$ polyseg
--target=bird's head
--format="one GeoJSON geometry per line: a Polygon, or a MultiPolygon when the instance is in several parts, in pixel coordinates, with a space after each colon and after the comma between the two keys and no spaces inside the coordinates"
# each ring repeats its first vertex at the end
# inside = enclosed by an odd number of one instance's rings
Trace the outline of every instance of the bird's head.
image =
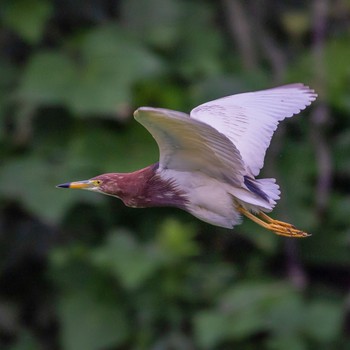
{"type": "Polygon", "coordinates": [[[158,164],[154,164],[143,169],[130,173],[108,173],[97,176],[88,180],[71,182],[66,183],[56,186],[60,188],[82,189],[96,192],[116,197],[122,200],[125,205],[132,207],[139,207],[173,205],[177,204],[182,208],[184,200],[180,191],[175,188],[171,181],[164,180],[155,173],[158,168],[158,164]]]}
{"type": "Polygon", "coordinates": [[[88,180],[69,182],[55,186],[61,188],[80,189],[87,190],[104,194],[118,196],[120,191],[120,185],[122,181],[123,177],[119,174],[105,174],[94,177],[88,180]]]}

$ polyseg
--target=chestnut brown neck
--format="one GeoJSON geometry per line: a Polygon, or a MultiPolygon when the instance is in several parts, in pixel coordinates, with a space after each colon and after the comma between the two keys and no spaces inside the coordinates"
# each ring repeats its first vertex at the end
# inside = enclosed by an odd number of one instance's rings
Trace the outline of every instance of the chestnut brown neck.
{"type": "Polygon", "coordinates": [[[132,207],[141,207],[170,206],[178,207],[184,209],[187,200],[184,192],[179,189],[173,181],[162,179],[158,172],[158,163],[157,163],[131,173],[110,173],[101,175],[95,178],[103,180],[102,190],[107,194],[118,197],[123,201],[125,205],[132,207]]]}

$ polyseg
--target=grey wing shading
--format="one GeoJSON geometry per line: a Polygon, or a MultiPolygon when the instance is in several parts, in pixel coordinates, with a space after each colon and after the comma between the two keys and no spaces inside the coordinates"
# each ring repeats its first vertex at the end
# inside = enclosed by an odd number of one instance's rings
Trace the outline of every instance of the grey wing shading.
{"type": "Polygon", "coordinates": [[[135,119],[145,127],[149,131],[156,141],[159,147],[160,155],[160,168],[167,169],[174,169],[180,171],[199,171],[217,179],[221,180],[232,185],[241,186],[244,182],[243,176],[245,172],[245,168],[240,153],[228,138],[212,127],[200,121],[189,118],[188,114],[165,109],[146,107],[141,107],[135,111],[134,115],[135,119]]]}

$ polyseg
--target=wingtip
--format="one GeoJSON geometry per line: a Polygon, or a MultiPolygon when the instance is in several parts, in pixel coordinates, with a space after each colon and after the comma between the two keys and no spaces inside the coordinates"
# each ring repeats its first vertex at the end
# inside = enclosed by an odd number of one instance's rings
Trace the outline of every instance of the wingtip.
{"type": "Polygon", "coordinates": [[[313,99],[310,101],[314,101],[318,96],[318,95],[314,89],[305,84],[301,83],[299,83],[302,91],[303,91],[308,95],[309,95],[310,99],[311,98],[313,99]]]}
{"type": "Polygon", "coordinates": [[[153,112],[157,111],[157,108],[150,107],[144,106],[137,108],[134,112],[133,114],[135,119],[137,119],[142,113],[146,113],[153,112]]]}
{"type": "Polygon", "coordinates": [[[150,107],[140,107],[136,109],[133,114],[134,118],[134,119],[139,120],[140,116],[141,116],[142,112],[148,112],[150,109],[150,107]]]}
{"type": "Polygon", "coordinates": [[[282,87],[288,89],[294,89],[296,88],[304,94],[308,96],[309,103],[305,106],[309,106],[312,102],[316,100],[318,96],[317,92],[312,88],[311,88],[307,85],[303,83],[293,83],[282,86],[282,87]]]}
{"type": "Polygon", "coordinates": [[[296,89],[306,94],[310,97],[310,101],[313,102],[318,96],[318,95],[314,89],[303,83],[298,82],[296,83],[291,83],[280,86],[278,86],[271,89],[296,89]]]}
{"type": "Polygon", "coordinates": [[[308,95],[310,104],[317,99],[318,95],[315,90],[311,88],[307,85],[302,84],[303,86],[302,90],[308,95]]]}

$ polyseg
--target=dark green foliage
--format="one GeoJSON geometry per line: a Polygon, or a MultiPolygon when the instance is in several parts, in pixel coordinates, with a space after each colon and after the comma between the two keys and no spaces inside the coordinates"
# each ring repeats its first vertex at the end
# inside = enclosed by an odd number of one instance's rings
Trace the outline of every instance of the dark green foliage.
{"type": "Polygon", "coordinates": [[[350,348],[349,282],[350,278],[350,73],[349,68],[350,36],[346,23],[350,13],[349,1],[341,0],[323,12],[323,0],[304,2],[215,1],[145,0],[97,1],[5,0],[0,5],[0,348],[5,350],[220,349],[322,350],[350,348]],[[284,123],[275,136],[269,150],[263,175],[277,178],[282,190],[282,198],[272,216],[288,221],[313,234],[311,238],[295,241],[277,237],[247,220],[232,231],[210,226],[181,211],[170,208],[129,209],[116,199],[82,191],[57,190],[55,184],[86,179],[102,173],[132,171],[158,161],[158,149],[151,136],[132,117],[133,110],[142,105],[187,111],[204,101],[239,92],[265,88],[289,82],[302,82],[311,86],[320,94],[318,102],[299,116],[284,123]]]}

